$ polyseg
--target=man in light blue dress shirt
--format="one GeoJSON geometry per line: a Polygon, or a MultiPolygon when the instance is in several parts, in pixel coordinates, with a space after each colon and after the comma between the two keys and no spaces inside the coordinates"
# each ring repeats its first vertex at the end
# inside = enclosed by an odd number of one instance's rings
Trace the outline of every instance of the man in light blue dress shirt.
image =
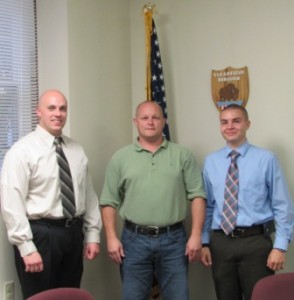
{"type": "Polygon", "coordinates": [[[249,144],[246,137],[246,133],[250,126],[248,114],[244,107],[233,104],[225,108],[220,114],[220,131],[226,142],[226,146],[218,151],[209,155],[205,161],[203,174],[207,195],[207,202],[206,219],[202,237],[203,247],[201,261],[206,266],[211,266],[216,293],[218,300],[250,300],[255,283],[262,278],[283,269],[287,248],[292,236],[294,215],[292,202],[282,170],[276,156],[271,152],[249,144]],[[238,204],[236,226],[230,234],[226,234],[221,228],[221,220],[223,211],[225,182],[228,169],[231,161],[230,154],[232,150],[238,151],[240,155],[237,159],[239,174],[238,204]],[[271,235],[275,230],[275,238],[271,235]]]}

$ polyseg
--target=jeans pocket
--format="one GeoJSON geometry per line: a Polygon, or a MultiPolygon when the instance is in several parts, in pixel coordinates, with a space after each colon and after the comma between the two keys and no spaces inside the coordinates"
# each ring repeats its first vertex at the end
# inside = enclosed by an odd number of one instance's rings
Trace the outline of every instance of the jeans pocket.
{"type": "Polygon", "coordinates": [[[173,231],[170,231],[168,234],[168,236],[173,242],[178,243],[186,243],[187,241],[187,235],[185,230],[184,227],[173,231]]]}
{"type": "Polygon", "coordinates": [[[121,242],[124,244],[128,244],[132,242],[137,238],[138,234],[127,229],[123,229],[121,238],[121,242]]]}

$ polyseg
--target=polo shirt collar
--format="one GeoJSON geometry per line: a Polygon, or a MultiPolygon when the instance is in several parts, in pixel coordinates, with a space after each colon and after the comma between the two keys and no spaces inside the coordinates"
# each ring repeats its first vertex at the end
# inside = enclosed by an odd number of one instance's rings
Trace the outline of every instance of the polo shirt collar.
{"type": "MultiPolygon", "coordinates": [[[[138,137],[134,143],[134,146],[136,151],[140,152],[145,150],[138,141],[138,137]]],[[[162,142],[158,149],[161,148],[167,148],[169,141],[164,137],[162,142]]]]}

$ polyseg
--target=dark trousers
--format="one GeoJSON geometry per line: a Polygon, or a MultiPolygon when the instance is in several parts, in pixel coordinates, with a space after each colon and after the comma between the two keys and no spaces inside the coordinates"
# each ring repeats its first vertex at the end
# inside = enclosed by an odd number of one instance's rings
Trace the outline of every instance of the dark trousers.
{"type": "Polygon", "coordinates": [[[274,272],[267,267],[267,262],[268,256],[272,248],[272,239],[268,236],[266,237],[262,234],[246,237],[238,238],[234,238],[227,236],[222,232],[212,232],[210,245],[212,258],[212,270],[216,293],[218,300],[250,300],[255,283],[262,278],[274,274],[274,272]]]}
{"type": "Polygon", "coordinates": [[[20,282],[24,299],[25,299],[39,292],[50,289],[60,287],[80,287],[80,283],[83,270],[83,241],[82,222],[78,222],[71,227],[57,226],[41,221],[39,222],[32,222],[31,226],[33,234],[33,240],[43,260],[44,270],[41,272],[35,273],[25,272],[25,268],[23,259],[20,255],[19,250],[14,245],[15,261],[16,267],[20,282]]]}

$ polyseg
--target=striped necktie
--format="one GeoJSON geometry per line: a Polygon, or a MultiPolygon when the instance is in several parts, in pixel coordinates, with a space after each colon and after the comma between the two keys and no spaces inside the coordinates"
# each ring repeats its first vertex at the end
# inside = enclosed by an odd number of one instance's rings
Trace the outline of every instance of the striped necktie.
{"type": "Polygon", "coordinates": [[[68,162],[62,149],[61,145],[63,141],[61,137],[56,137],[54,141],[54,144],[56,148],[57,160],[59,168],[60,185],[62,205],[63,207],[63,214],[66,218],[70,218],[74,217],[76,210],[75,205],[75,201],[73,185],[71,174],[68,162]]]}
{"type": "Polygon", "coordinates": [[[223,210],[221,221],[221,227],[227,235],[234,229],[236,225],[236,221],[238,204],[239,179],[239,174],[238,167],[236,162],[237,158],[240,154],[235,149],[228,155],[231,156],[231,161],[226,178],[225,185],[224,201],[223,210]]]}

